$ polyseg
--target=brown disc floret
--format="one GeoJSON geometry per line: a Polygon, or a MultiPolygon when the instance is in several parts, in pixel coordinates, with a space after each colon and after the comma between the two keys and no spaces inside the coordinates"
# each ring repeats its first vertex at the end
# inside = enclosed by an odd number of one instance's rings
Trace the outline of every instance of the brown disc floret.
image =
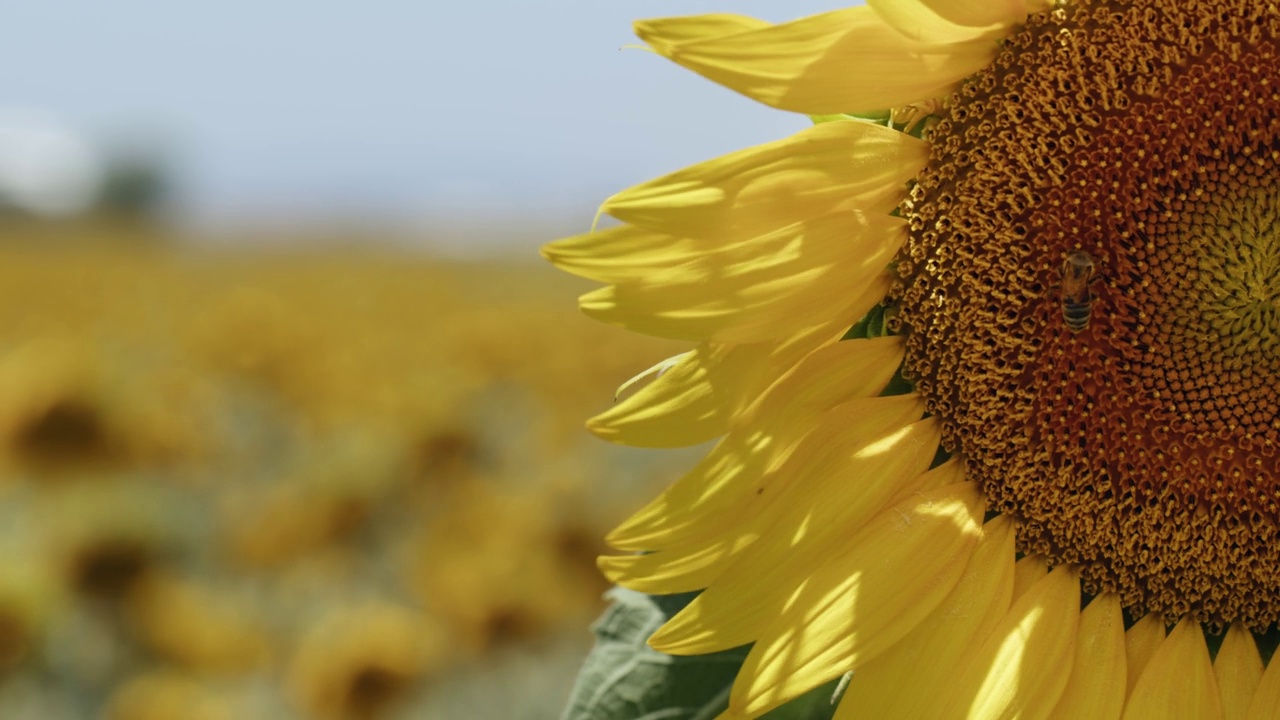
{"type": "Polygon", "coordinates": [[[1219,625],[1238,620],[1258,630],[1280,617],[1280,149],[1280,11],[1274,3],[1243,0],[1079,1],[1032,17],[1024,29],[1007,40],[997,60],[951,99],[931,135],[934,154],[903,207],[913,231],[897,262],[896,325],[907,337],[906,373],[944,424],[944,445],[960,454],[996,509],[1018,519],[1020,549],[1078,568],[1089,591],[1117,591],[1127,606],[1219,625]],[[1073,295],[1064,284],[1064,261],[1074,253],[1087,253],[1093,269],[1085,292],[1073,295]],[[1068,326],[1066,314],[1086,317],[1082,328],[1068,326]]]}

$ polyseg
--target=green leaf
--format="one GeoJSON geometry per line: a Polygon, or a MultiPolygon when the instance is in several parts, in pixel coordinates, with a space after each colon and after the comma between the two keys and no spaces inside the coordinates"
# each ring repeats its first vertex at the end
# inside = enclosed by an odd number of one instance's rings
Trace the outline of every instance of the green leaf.
{"type": "Polygon", "coordinates": [[[882,304],[877,304],[844,335],[841,339],[863,339],[880,337],[888,333],[886,326],[886,307],[882,304]]]}
{"type": "MultiPolygon", "coordinates": [[[[657,628],[691,601],[696,593],[668,596],[651,596],[616,587],[608,593],[614,603],[593,627],[597,640],[578,677],[562,720],[712,720],[726,709],[731,685],[750,647],[744,647],[712,654],[682,657],[662,654],[647,647],[646,640],[657,628]]],[[[771,720],[830,720],[834,713],[833,694],[837,680],[763,716],[771,720]]]]}
{"type": "Polygon", "coordinates": [[[711,720],[727,708],[730,686],[747,652],[745,647],[713,654],[684,657],[670,656],[653,650],[645,643],[651,634],[692,599],[694,594],[674,596],[650,596],[621,588],[615,588],[608,593],[614,603],[594,626],[597,641],[578,677],[563,720],[711,720]]]}
{"type": "Polygon", "coordinates": [[[762,720],[830,720],[834,715],[837,706],[835,694],[839,685],[838,679],[817,688],[782,706],[761,716],[762,720]]]}

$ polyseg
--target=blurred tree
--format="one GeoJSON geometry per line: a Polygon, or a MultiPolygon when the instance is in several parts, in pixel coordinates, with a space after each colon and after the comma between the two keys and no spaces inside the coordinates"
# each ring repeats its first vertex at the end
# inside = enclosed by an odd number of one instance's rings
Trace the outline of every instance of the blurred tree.
{"type": "Polygon", "coordinates": [[[134,152],[108,157],[95,205],[96,212],[116,218],[132,220],[150,220],[156,217],[171,188],[171,178],[167,165],[157,153],[134,152]]]}

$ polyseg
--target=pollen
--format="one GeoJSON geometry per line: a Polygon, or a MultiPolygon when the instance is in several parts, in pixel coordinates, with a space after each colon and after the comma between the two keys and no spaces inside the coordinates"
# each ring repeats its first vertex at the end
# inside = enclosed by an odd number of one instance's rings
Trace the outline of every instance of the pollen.
{"type": "Polygon", "coordinates": [[[1118,592],[1127,608],[1223,626],[1235,620],[1260,631],[1280,618],[1280,150],[1280,12],[1276,4],[1249,0],[1183,0],[1137,4],[1081,0],[1031,18],[1024,29],[1007,40],[997,60],[950,98],[931,129],[932,157],[902,208],[912,233],[896,261],[895,328],[906,336],[905,373],[943,424],[945,448],[962,456],[993,508],[1018,520],[1020,549],[1078,569],[1088,592],[1118,592]],[[1086,289],[1064,274],[1064,260],[1080,252],[1093,261],[1086,289]]]}

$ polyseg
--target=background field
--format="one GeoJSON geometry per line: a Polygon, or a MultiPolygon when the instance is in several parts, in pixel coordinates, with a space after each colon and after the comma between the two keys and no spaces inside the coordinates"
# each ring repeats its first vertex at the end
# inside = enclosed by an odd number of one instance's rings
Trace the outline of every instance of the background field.
{"type": "Polygon", "coordinates": [[[446,260],[372,244],[268,250],[174,244],[158,230],[90,222],[7,224],[0,252],[0,718],[140,720],[274,718],[555,718],[559,713],[606,589],[593,564],[605,530],[686,464],[688,455],[627,450],[596,441],[582,427],[584,418],[607,407],[617,383],[682,348],[597,325],[576,314],[573,298],[587,287],[542,265],[532,253],[508,262],[446,260]]]}
{"type": "Polygon", "coordinates": [[[541,264],[536,247],[559,235],[586,231],[601,200],[624,187],[705,159],[802,130],[809,118],[761,106],[631,45],[636,17],[729,11],[777,20],[847,5],[837,0],[812,0],[801,10],[766,0],[631,4],[566,0],[554,8],[527,2],[216,2],[43,0],[6,7],[0,57],[8,71],[0,98],[0,720],[323,720],[349,718],[541,720],[558,716],[602,601],[594,561],[604,532],[692,461],[692,453],[629,451],[591,438],[583,420],[609,406],[618,383],[683,348],[596,325],[576,313],[574,298],[588,287],[541,264]]]}

